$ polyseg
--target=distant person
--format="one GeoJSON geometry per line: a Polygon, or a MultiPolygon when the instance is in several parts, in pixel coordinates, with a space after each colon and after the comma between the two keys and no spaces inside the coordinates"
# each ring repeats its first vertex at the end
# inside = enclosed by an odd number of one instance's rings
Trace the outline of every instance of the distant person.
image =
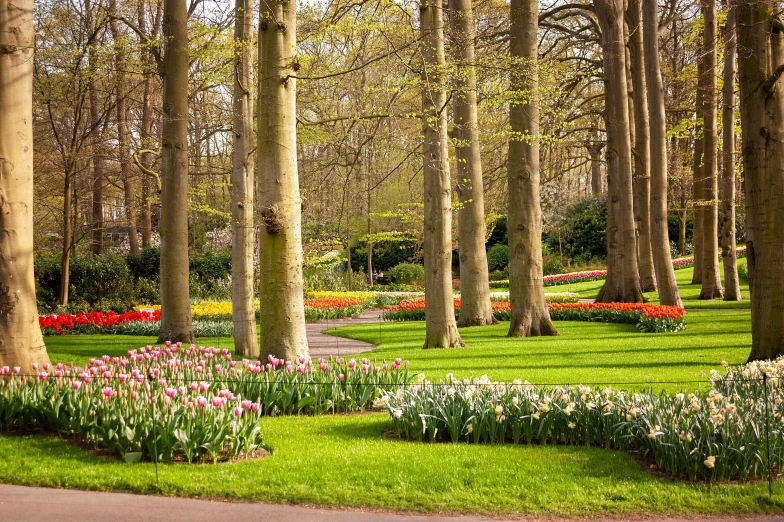
{"type": "Polygon", "coordinates": [[[377,284],[378,280],[378,272],[377,270],[373,270],[372,277],[372,284],[377,284]]]}

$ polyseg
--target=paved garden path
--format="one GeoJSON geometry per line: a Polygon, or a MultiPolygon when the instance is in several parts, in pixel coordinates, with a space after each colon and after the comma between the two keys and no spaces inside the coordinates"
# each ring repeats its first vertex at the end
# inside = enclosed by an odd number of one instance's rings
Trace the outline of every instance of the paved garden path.
{"type": "Polygon", "coordinates": [[[725,516],[670,518],[658,518],[654,516],[640,515],[618,517],[576,518],[565,519],[524,517],[497,519],[467,515],[448,516],[369,511],[357,509],[328,509],[279,504],[244,502],[227,502],[147,495],[43,488],[6,485],[0,485],[0,519],[4,522],[31,521],[112,521],[217,522],[227,520],[235,522],[248,520],[278,522],[471,522],[498,520],[554,521],[575,520],[609,521],[684,522],[697,520],[724,521],[773,522],[783,521],[784,517],[774,515],[738,517],[725,516]]]}
{"type": "Polygon", "coordinates": [[[322,333],[322,331],[345,325],[377,322],[381,322],[381,309],[375,309],[366,310],[358,317],[310,323],[306,325],[310,356],[314,359],[331,356],[348,356],[372,350],[377,345],[361,341],[339,337],[322,333]]]}

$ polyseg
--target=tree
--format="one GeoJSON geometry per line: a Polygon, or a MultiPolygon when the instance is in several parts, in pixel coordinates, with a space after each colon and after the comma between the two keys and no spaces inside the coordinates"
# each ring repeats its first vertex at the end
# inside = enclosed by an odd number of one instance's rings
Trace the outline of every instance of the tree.
{"type": "Polygon", "coordinates": [[[752,347],[749,360],[773,359],[783,353],[784,341],[784,229],[781,225],[784,219],[784,91],[780,77],[784,69],[784,39],[780,28],[782,24],[778,2],[771,0],[742,0],[737,3],[737,35],[742,137],[742,153],[745,183],[747,222],[747,258],[750,286],[752,334],[752,347]]]}
{"type": "Polygon", "coordinates": [[[735,82],[735,61],[737,46],[735,36],[735,27],[736,9],[730,2],[727,16],[724,34],[724,55],[722,117],[723,124],[721,190],[722,223],[721,232],[721,255],[723,260],[724,274],[724,301],[738,301],[742,299],[741,295],[737,268],[736,245],[735,196],[735,117],[734,108],[735,100],[734,96],[735,82]]]}
{"type": "Polygon", "coordinates": [[[161,330],[158,341],[190,342],[194,340],[192,325],[189,288],[188,233],[188,73],[189,61],[186,0],[163,0],[164,51],[159,68],[163,79],[163,112],[161,167],[161,196],[162,210],[160,219],[161,251],[160,274],[161,330]]]}
{"type": "Polygon", "coordinates": [[[645,62],[645,70],[649,105],[650,143],[650,186],[651,236],[654,266],[656,275],[660,304],[683,307],[674,273],[669,245],[668,230],[668,200],[666,116],[665,112],[664,91],[660,67],[658,36],[658,2],[654,0],[642,0],[643,8],[643,53],[646,57],[645,62]]]}
{"type": "Polygon", "coordinates": [[[700,299],[710,299],[719,298],[723,295],[718,264],[718,254],[717,152],[717,28],[715,0],[701,0],[701,6],[704,22],[703,51],[702,58],[705,62],[704,69],[703,118],[703,167],[701,188],[702,226],[703,270],[700,299]]]}
{"type": "Polygon", "coordinates": [[[596,196],[601,195],[603,191],[602,169],[601,152],[605,145],[603,142],[590,142],[586,145],[586,149],[590,156],[591,176],[591,193],[596,196]]]}
{"type": "Polygon", "coordinates": [[[454,314],[451,269],[452,246],[451,231],[451,183],[448,159],[448,146],[446,106],[447,98],[444,82],[445,61],[443,8],[440,3],[434,3],[430,0],[423,0],[420,4],[420,23],[422,66],[421,73],[422,95],[424,202],[424,250],[426,314],[426,337],[424,348],[446,348],[463,346],[456,324],[454,314]]]}
{"type": "Polygon", "coordinates": [[[254,306],[254,257],[255,235],[254,225],[255,183],[253,153],[252,63],[253,4],[248,0],[235,0],[235,25],[233,115],[233,146],[231,187],[232,203],[232,312],[234,327],[235,351],[238,355],[255,356],[259,355],[254,306]]]}
{"type": "Polygon", "coordinates": [[[33,258],[34,233],[33,228],[33,61],[35,34],[33,20],[33,0],[21,0],[13,3],[0,2],[0,175],[0,251],[0,366],[19,366],[28,371],[32,363],[50,363],[39,325],[35,289],[33,258]]]}
{"type": "Polygon", "coordinates": [[[629,21],[629,48],[633,94],[634,146],[633,150],[634,168],[633,184],[634,204],[634,214],[637,232],[637,253],[641,287],[643,292],[656,291],[656,285],[651,244],[650,205],[650,147],[649,108],[646,89],[645,66],[646,58],[643,51],[642,16],[642,0],[631,0],[628,7],[629,21]]]}
{"type": "Polygon", "coordinates": [[[260,214],[260,296],[260,314],[261,328],[260,353],[262,357],[270,354],[289,360],[299,357],[310,357],[306,335],[303,296],[301,214],[302,201],[300,196],[297,160],[296,111],[296,71],[299,67],[296,56],[296,1],[261,3],[259,39],[259,88],[257,164],[259,169],[258,195],[260,214]]]}
{"type": "Polygon", "coordinates": [[[540,202],[539,142],[540,138],[538,88],[538,0],[512,0],[510,6],[510,52],[513,62],[510,90],[512,94],[510,109],[511,136],[509,141],[508,174],[509,195],[507,228],[509,237],[509,271],[511,315],[508,337],[548,336],[560,335],[551,320],[544,293],[542,258],[542,217],[540,202]]]}
{"type": "Polygon", "coordinates": [[[602,50],[604,70],[606,118],[607,124],[607,150],[606,154],[608,183],[607,276],[604,284],[597,297],[596,302],[642,302],[643,298],[637,263],[632,186],[632,156],[629,125],[629,110],[626,100],[627,96],[624,35],[624,13],[622,0],[595,0],[595,8],[602,35],[602,50]]]}
{"type": "Polygon", "coordinates": [[[458,326],[479,326],[497,323],[491,307],[487,257],[485,247],[484,191],[478,125],[474,38],[474,22],[471,0],[450,0],[450,18],[453,44],[452,49],[457,68],[455,76],[455,91],[453,97],[457,171],[457,189],[460,205],[458,212],[458,225],[461,301],[458,326]]]}

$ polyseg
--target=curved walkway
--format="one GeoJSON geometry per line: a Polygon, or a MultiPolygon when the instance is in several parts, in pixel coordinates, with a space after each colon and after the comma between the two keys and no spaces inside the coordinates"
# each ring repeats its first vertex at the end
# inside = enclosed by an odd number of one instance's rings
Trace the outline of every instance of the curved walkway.
{"type": "Polygon", "coordinates": [[[360,316],[350,318],[306,323],[306,327],[310,356],[314,359],[331,356],[349,356],[372,350],[377,346],[367,342],[330,335],[321,332],[340,326],[378,322],[382,321],[380,309],[370,309],[364,311],[360,316]]]}
{"type": "Polygon", "coordinates": [[[72,490],[6,485],[0,485],[0,519],[5,522],[28,521],[72,521],[77,522],[110,520],[114,522],[132,521],[201,522],[235,521],[306,522],[314,521],[337,522],[473,522],[496,520],[515,520],[560,522],[581,520],[667,522],[685,522],[698,520],[725,521],[773,522],[784,520],[780,515],[715,516],[663,517],[643,514],[588,518],[582,517],[567,518],[518,516],[507,518],[490,518],[467,514],[450,516],[372,511],[357,509],[335,509],[249,502],[232,502],[121,493],[72,490]]]}

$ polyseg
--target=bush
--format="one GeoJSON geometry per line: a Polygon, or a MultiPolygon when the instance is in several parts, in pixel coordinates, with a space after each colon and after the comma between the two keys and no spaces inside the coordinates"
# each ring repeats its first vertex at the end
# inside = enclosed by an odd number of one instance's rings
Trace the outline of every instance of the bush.
{"type": "MultiPolygon", "coordinates": [[[[72,306],[76,308],[93,308],[95,304],[104,301],[111,303],[103,306],[120,307],[124,303],[132,302],[134,298],[134,287],[125,261],[122,256],[114,255],[88,256],[72,255],[70,261],[69,296],[72,306]]],[[[37,298],[39,306],[43,311],[53,309],[57,300],[61,279],[61,256],[40,256],[34,259],[37,298]]]]}
{"type": "Polygon", "coordinates": [[[406,285],[413,281],[424,280],[425,275],[423,266],[418,264],[406,263],[401,263],[391,268],[385,275],[393,282],[391,283],[406,285]]]}
{"type": "Polygon", "coordinates": [[[564,258],[570,259],[575,263],[584,263],[596,258],[606,259],[606,245],[607,209],[606,197],[589,197],[578,202],[566,210],[563,217],[551,232],[543,236],[544,241],[552,252],[561,251],[564,258]]]}
{"type": "Polygon", "coordinates": [[[134,278],[141,279],[145,279],[156,282],[159,280],[160,264],[160,248],[156,247],[144,247],[139,255],[127,254],[125,258],[129,272],[134,278]]]}
{"type": "Polygon", "coordinates": [[[492,271],[489,274],[489,281],[503,281],[508,282],[509,277],[509,273],[508,269],[492,271]]]}
{"type": "Polygon", "coordinates": [[[509,246],[501,244],[496,244],[488,250],[487,255],[489,271],[495,272],[493,271],[503,270],[507,268],[509,263],[509,246]]]}
{"type": "MultiPolygon", "coordinates": [[[[421,255],[421,251],[418,246],[415,238],[410,237],[396,239],[379,241],[373,244],[372,266],[374,270],[380,270],[385,272],[399,264],[404,263],[409,263],[417,259],[421,255]]],[[[367,272],[367,253],[368,255],[367,241],[364,239],[358,241],[356,245],[351,248],[352,266],[355,269],[361,267],[367,272]]]]}

